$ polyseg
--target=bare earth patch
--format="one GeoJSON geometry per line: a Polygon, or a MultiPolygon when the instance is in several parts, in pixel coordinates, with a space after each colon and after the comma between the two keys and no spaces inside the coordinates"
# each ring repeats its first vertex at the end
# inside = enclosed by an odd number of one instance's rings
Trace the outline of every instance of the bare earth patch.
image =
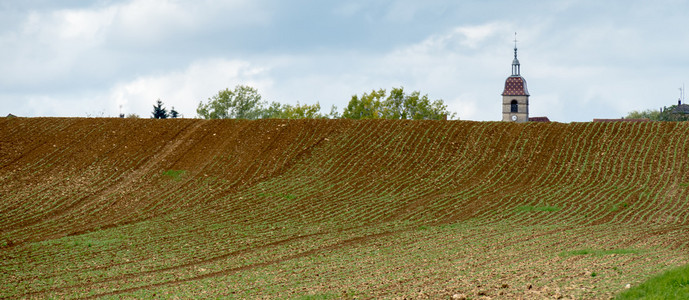
{"type": "Polygon", "coordinates": [[[138,298],[184,297],[289,298],[328,299],[334,298],[557,299],[607,299],[655,274],[689,262],[689,146],[686,137],[688,123],[618,123],[526,124],[444,121],[271,120],[248,121],[22,118],[0,118],[0,298],[92,298],[106,296],[130,296],[138,298]]]}

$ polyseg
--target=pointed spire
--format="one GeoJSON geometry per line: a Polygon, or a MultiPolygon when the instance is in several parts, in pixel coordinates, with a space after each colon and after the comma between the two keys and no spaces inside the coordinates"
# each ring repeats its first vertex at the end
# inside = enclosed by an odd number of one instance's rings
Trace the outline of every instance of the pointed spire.
{"type": "Polygon", "coordinates": [[[514,51],[514,59],[512,65],[512,76],[520,76],[520,65],[519,61],[517,57],[517,34],[515,31],[515,35],[514,44],[515,42],[514,51]]]}
{"type": "Polygon", "coordinates": [[[515,44],[514,49],[515,53],[515,57],[516,59],[517,45],[517,41],[518,43],[517,36],[517,32],[515,32],[515,37],[514,42],[515,44]]]}

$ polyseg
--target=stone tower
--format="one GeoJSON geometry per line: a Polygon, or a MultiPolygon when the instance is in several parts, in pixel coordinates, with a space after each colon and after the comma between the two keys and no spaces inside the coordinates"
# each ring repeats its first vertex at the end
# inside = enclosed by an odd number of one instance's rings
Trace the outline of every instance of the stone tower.
{"type": "Polygon", "coordinates": [[[515,37],[514,57],[512,65],[512,74],[506,79],[503,93],[502,94],[502,121],[519,122],[527,122],[529,119],[528,109],[529,101],[529,93],[527,89],[526,81],[520,74],[520,64],[517,55],[517,50],[516,39],[515,37]]]}

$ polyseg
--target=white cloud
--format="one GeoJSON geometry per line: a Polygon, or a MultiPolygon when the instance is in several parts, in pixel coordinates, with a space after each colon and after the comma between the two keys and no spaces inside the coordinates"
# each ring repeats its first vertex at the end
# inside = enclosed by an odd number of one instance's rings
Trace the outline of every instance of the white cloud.
{"type": "Polygon", "coordinates": [[[131,81],[118,84],[112,88],[107,97],[108,106],[118,108],[121,104],[125,114],[136,113],[142,116],[147,116],[156,99],[161,99],[168,109],[174,106],[176,110],[186,117],[195,117],[197,104],[203,100],[204,102],[219,91],[226,88],[232,89],[237,85],[248,85],[256,88],[260,91],[271,87],[273,83],[267,75],[268,70],[264,67],[256,66],[244,61],[237,61],[222,59],[210,59],[194,62],[183,70],[157,75],[143,76],[131,81]]]}
{"type": "Polygon", "coordinates": [[[502,84],[509,72],[511,60],[511,47],[508,39],[500,39],[504,36],[510,38],[509,31],[510,25],[498,22],[491,22],[483,24],[455,27],[444,33],[432,35],[418,43],[401,48],[391,52],[382,59],[380,68],[388,72],[377,76],[397,78],[408,90],[419,90],[424,94],[428,94],[431,99],[444,99],[450,111],[457,112],[460,119],[479,120],[497,120],[501,117],[499,112],[500,94],[502,90],[502,84]]]}
{"type": "Polygon", "coordinates": [[[469,47],[474,48],[478,46],[487,39],[487,38],[504,31],[504,28],[509,28],[508,24],[502,23],[489,23],[485,24],[476,26],[469,26],[459,27],[454,30],[455,33],[460,33],[463,37],[462,44],[469,47]]]}
{"type": "Polygon", "coordinates": [[[111,25],[116,12],[115,9],[109,7],[92,10],[63,10],[55,12],[51,15],[53,26],[47,26],[43,25],[41,28],[49,30],[53,30],[57,33],[53,36],[63,40],[73,40],[81,42],[102,42],[104,37],[104,29],[111,25]]]}
{"type": "Polygon", "coordinates": [[[499,22],[490,22],[492,23],[470,26],[462,26],[454,28],[448,32],[432,35],[419,43],[406,47],[400,50],[400,55],[433,56],[440,52],[447,52],[450,56],[454,53],[460,54],[481,47],[486,47],[489,42],[489,38],[494,37],[499,34],[505,34],[505,28],[513,27],[511,25],[499,22]]]}
{"type": "MultiPolygon", "coordinates": [[[[446,102],[449,111],[457,113],[457,117],[461,120],[475,120],[485,116],[479,113],[480,107],[476,104],[480,102],[476,95],[469,93],[460,95],[455,99],[451,99],[446,102]]],[[[498,113],[493,112],[494,118],[500,117],[498,113]]]]}
{"type": "Polygon", "coordinates": [[[155,45],[178,34],[184,34],[189,30],[193,30],[197,24],[201,22],[199,16],[194,14],[199,10],[191,5],[184,5],[184,2],[165,0],[136,0],[121,5],[115,6],[116,14],[111,33],[119,44],[131,43],[140,47],[143,45],[155,45]]]}
{"type": "MultiPolygon", "coordinates": [[[[119,72],[130,72],[144,64],[166,64],[172,68],[177,67],[168,63],[175,58],[169,58],[164,62],[160,59],[180,48],[191,46],[185,40],[196,36],[199,31],[218,30],[249,24],[267,23],[269,19],[269,12],[262,10],[253,1],[215,1],[211,0],[190,2],[170,0],[132,0],[124,2],[101,2],[89,7],[41,11],[33,10],[26,12],[22,22],[12,31],[0,31],[0,41],[3,47],[0,51],[0,64],[4,69],[0,76],[0,86],[23,86],[44,88],[44,85],[59,85],[68,79],[78,83],[80,79],[89,80],[96,78],[104,79],[119,72]]],[[[189,61],[172,61],[183,64],[189,61]]],[[[221,39],[226,37],[216,36],[221,39]]]]}
{"type": "Polygon", "coordinates": [[[58,10],[48,14],[35,12],[30,14],[28,27],[41,31],[45,30],[52,37],[56,37],[60,39],[71,39],[78,38],[84,40],[97,38],[102,40],[104,34],[108,34],[107,38],[120,39],[124,42],[152,44],[167,39],[187,34],[215,22],[220,21],[229,24],[265,23],[268,19],[268,14],[259,8],[251,1],[198,1],[190,2],[170,0],[133,0],[125,2],[120,2],[105,6],[97,6],[79,9],[66,9],[58,10]],[[223,16],[220,11],[231,12],[223,16]]]}
{"type": "Polygon", "coordinates": [[[491,2],[434,1],[430,3],[406,0],[393,2],[350,1],[346,3],[304,2],[286,4],[272,0],[201,0],[197,1],[157,0],[130,0],[41,5],[10,2],[0,14],[5,26],[0,28],[0,110],[26,115],[97,115],[101,110],[114,117],[121,103],[126,111],[148,116],[156,98],[192,117],[198,103],[224,88],[232,88],[237,84],[255,85],[266,100],[287,103],[320,103],[326,110],[332,103],[343,109],[352,94],[383,88],[402,86],[408,91],[419,90],[434,99],[441,98],[464,119],[499,120],[502,85],[510,72],[513,32],[519,31],[519,57],[531,94],[531,112],[560,121],[585,121],[597,117],[618,117],[633,109],[655,108],[676,103],[677,89],[686,79],[689,27],[681,25],[688,4],[678,0],[662,0],[658,5],[634,0],[624,7],[600,1],[567,0],[554,2],[528,1],[516,4],[505,1],[491,2]]]}
{"type": "Polygon", "coordinates": [[[46,13],[30,12],[20,26],[18,32],[3,33],[0,37],[4,49],[0,51],[0,63],[5,68],[0,75],[0,84],[13,87],[22,86],[35,86],[39,88],[65,80],[69,77],[86,54],[90,53],[104,41],[104,30],[111,21],[114,13],[111,9],[100,9],[95,11],[75,10],[62,10],[46,13]]]}
{"type": "Polygon", "coordinates": [[[354,15],[358,13],[363,9],[363,5],[360,3],[352,1],[346,1],[348,2],[337,3],[337,5],[333,10],[336,15],[339,15],[349,17],[354,15]]]}
{"type": "Polygon", "coordinates": [[[418,2],[414,0],[412,1],[405,0],[403,1],[395,1],[387,8],[387,12],[384,17],[387,20],[395,23],[408,22],[414,20],[416,14],[419,8],[418,6],[418,2]]]}

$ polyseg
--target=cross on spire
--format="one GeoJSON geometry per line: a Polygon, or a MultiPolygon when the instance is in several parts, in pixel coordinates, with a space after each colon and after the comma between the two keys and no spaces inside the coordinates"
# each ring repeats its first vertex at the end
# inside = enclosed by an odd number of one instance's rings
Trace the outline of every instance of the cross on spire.
{"type": "Polygon", "coordinates": [[[515,47],[514,47],[516,51],[517,47],[517,41],[518,43],[517,36],[517,32],[515,32],[515,40],[514,38],[515,47]]]}
{"type": "Polygon", "coordinates": [[[512,76],[520,76],[520,64],[517,57],[517,34],[515,31],[515,37],[514,41],[515,45],[514,50],[514,58],[512,66],[512,76]]]}

